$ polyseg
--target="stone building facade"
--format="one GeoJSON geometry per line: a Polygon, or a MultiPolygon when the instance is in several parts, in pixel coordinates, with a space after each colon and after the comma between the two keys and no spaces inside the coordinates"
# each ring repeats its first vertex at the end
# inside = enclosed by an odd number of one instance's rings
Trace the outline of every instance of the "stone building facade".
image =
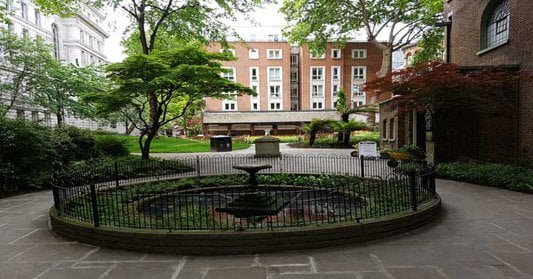
{"type": "MultiPolygon", "coordinates": [[[[346,101],[354,107],[377,102],[377,97],[370,92],[364,92],[360,87],[366,82],[376,78],[375,73],[381,68],[382,56],[381,51],[373,45],[365,42],[348,42],[344,47],[338,47],[329,42],[323,54],[312,53],[308,46],[296,47],[284,41],[248,41],[230,43],[230,48],[225,50],[218,44],[210,44],[208,51],[228,51],[234,54],[238,60],[222,63],[232,72],[224,77],[255,89],[259,96],[241,96],[223,100],[208,98],[203,116],[204,134],[226,133],[241,134],[262,134],[266,129],[278,133],[295,133],[302,124],[309,122],[313,118],[338,118],[335,114],[335,103],[338,91],[342,89],[346,92],[346,101]],[[223,122],[229,117],[235,121],[223,122]]],[[[365,117],[353,116],[364,121],[365,117]]]]}
{"type": "MultiPolygon", "coordinates": [[[[52,55],[58,60],[66,64],[73,63],[81,66],[98,65],[103,65],[108,63],[105,53],[105,42],[109,35],[104,29],[105,17],[102,11],[85,5],[80,6],[80,12],[75,17],[63,18],[52,15],[46,15],[40,12],[37,6],[30,0],[7,0],[7,14],[11,22],[1,27],[19,36],[26,36],[32,38],[39,37],[52,46],[52,55]]],[[[6,116],[10,118],[22,118],[39,122],[49,126],[56,126],[55,117],[45,109],[33,104],[23,91],[23,97],[6,116]]],[[[118,124],[103,123],[87,119],[81,119],[68,115],[64,123],[73,126],[90,129],[101,129],[115,131],[123,131],[124,127],[118,124]]],[[[5,71],[14,71],[9,65],[3,64],[0,67],[0,75],[5,71]]],[[[0,93],[0,101],[5,100],[0,93]]]]}

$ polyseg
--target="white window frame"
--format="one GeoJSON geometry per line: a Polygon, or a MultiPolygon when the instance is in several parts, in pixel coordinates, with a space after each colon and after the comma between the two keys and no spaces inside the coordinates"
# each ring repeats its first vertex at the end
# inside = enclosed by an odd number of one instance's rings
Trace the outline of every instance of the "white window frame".
{"type": "Polygon", "coordinates": [[[311,94],[313,98],[324,98],[325,93],[325,89],[324,84],[312,84],[311,87],[311,94]],[[322,94],[318,94],[318,91],[320,90],[315,90],[315,88],[322,88],[321,93],[322,94]]]}
{"type": "Polygon", "coordinates": [[[250,88],[256,87],[256,90],[257,96],[250,96],[250,110],[253,111],[259,111],[260,109],[260,72],[259,67],[250,67],[249,69],[250,77],[249,75],[249,80],[250,88]],[[252,79],[253,75],[252,74],[253,68],[254,70],[255,68],[256,72],[257,79],[252,79]],[[254,109],[253,106],[254,102],[258,104],[257,109],[254,109]]]}
{"type": "Polygon", "coordinates": [[[324,59],[326,58],[326,54],[325,51],[320,54],[322,55],[318,56],[317,55],[318,53],[313,51],[313,50],[310,49],[309,51],[310,59],[316,60],[320,59],[324,59]]]}
{"type": "Polygon", "coordinates": [[[341,66],[331,66],[331,75],[332,81],[341,81],[342,79],[342,75],[341,66]],[[337,69],[337,77],[335,78],[334,72],[336,71],[333,69],[337,69]]]}
{"type": "Polygon", "coordinates": [[[364,92],[360,90],[360,86],[364,84],[366,82],[367,76],[367,67],[365,66],[352,66],[351,69],[351,80],[350,97],[352,105],[353,106],[354,102],[358,102],[356,103],[362,102],[362,106],[366,104],[366,92],[364,92]],[[359,73],[362,68],[363,72],[363,78],[359,78],[359,74],[359,73]],[[356,93],[354,89],[356,85],[358,87],[357,94],[356,93]],[[356,70],[358,77],[356,78],[355,79],[355,74],[356,70]]]}
{"type": "Polygon", "coordinates": [[[333,48],[335,49],[331,49],[331,58],[334,59],[342,59],[342,51],[343,50],[339,49],[333,48]],[[335,57],[334,53],[337,52],[338,52],[339,56],[337,57],[335,57]]]}
{"type": "Polygon", "coordinates": [[[267,49],[267,59],[272,60],[279,60],[283,59],[283,50],[281,49],[267,49]],[[275,52],[277,52],[279,53],[279,57],[271,55],[275,53],[275,52]]]}
{"type": "MultiPolygon", "coordinates": [[[[227,99],[223,99],[222,104],[222,111],[238,111],[237,96],[236,92],[223,92],[231,98],[227,99]],[[226,105],[227,103],[230,108],[226,110],[226,105]],[[234,106],[233,110],[231,108],[232,103],[234,106]]],[[[231,81],[236,82],[237,73],[236,71],[236,67],[221,67],[224,69],[230,69],[232,70],[231,75],[231,80],[229,75],[228,77],[228,73],[221,73],[221,76],[231,81]]]]}
{"type": "Polygon", "coordinates": [[[21,18],[25,20],[29,20],[28,5],[26,2],[21,1],[20,3],[21,7],[21,18]]]}
{"type": "Polygon", "coordinates": [[[259,49],[250,48],[249,51],[249,59],[251,59],[255,60],[259,59],[260,53],[259,54],[259,49]]]}
{"type": "Polygon", "coordinates": [[[268,110],[283,110],[283,67],[279,66],[280,67],[267,67],[267,90],[268,106],[268,110]],[[279,79],[280,80],[271,80],[271,69],[279,69],[280,74],[279,79]],[[271,95],[271,86],[279,86],[279,97],[272,98],[271,95]],[[272,103],[280,103],[280,109],[276,108],[272,109],[271,106],[272,103]]]}
{"type": "Polygon", "coordinates": [[[351,54],[352,59],[367,59],[367,49],[352,49],[351,54]],[[357,55],[354,54],[358,53],[357,54],[357,55]],[[362,56],[360,55],[361,53],[362,55],[362,56]]]}
{"type": "Polygon", "coordinates": [[[325,81],[325,67],[323,66],[311,66],[310,69],[310,73],[311,81],[325,81]],[[322,71],[320,78],[316,79],[314,74],[312,70],[319,69],[322,71]]]}

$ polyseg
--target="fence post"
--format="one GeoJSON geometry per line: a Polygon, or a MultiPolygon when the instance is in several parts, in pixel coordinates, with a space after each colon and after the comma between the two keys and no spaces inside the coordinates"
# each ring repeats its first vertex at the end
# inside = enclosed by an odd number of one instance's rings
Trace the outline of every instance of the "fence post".
{"type": "Polygon", "coordinates": [[[197,176],[199,177],[201,176],[200,167],[200,159],[198,155],[196,157],[196,168],[197,176]]]}
{"type": "Polygon", "coordinates": [[[365,161],[363,154],[362,156],[361,154],[360,159],[360,163],[361,167],[360,165],[361,171],[361,177],[364,178],[365,176],[364,160],[365,161]]]}
{"type": "Polygon", "coordinates": [[[98,208],[96,192],[96,189],[94,184],[91,184],[90,187],[90,192],[92,209],[93,217],[94,227],[98,227],[100,226],[100,222],[98,208]]]}
{"type": "Polygon", "coordinates": [[[409,177],[410,193],[411,199],[411,203],[413,211],[417,211],[417,207],[416,184],[416,173],[415,171],[411,171],[408,175],[409,177]]]}
{"type": "Polygon", "coordinates": [[[53,186],[52,188],[54,204],[54,208],[56,209],[58,217],[60,214],[61,203],[60,199],[59,190],[57,187],[53,186]]]}
{"type": "Polygon", "coordinates": [[[119,186],[119,176],[118,167],[118,163],[116,160],[114,163],[114,172],[116,188],[120,187],[119,186]]]}
{"type": "Polygon", "coordinates": [[[435,174],[433,171],[430,175],[430,187],[433,199],[434,198],[436,198],[436,185],[435,174]]]}

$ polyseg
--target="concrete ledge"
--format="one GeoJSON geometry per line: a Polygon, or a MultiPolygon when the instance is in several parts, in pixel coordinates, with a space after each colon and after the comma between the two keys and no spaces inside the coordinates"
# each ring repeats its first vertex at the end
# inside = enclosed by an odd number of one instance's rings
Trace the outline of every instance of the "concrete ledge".
{"type": "Polygon", "coordinates": [[[420,206],[417,212],[411,211],[372,220],[366,220],[353,224],[335,224],[320,226],[313,226],[271,231],[255,231],[251,230],[242,232],[220,232],[216,231],[210,232],[203,231],[199,232],[190,231],[168,232],[167,230],[137,229],[106,227],[95,228],[90,224],[74,221],[58,215],[56,210],[52,207],[50,214],[52,227],[56,233],[64,237],[84,243],[105,247],[147,252],[151,252],[186,255],[212,255],[251,254],[326,247],[353,244],[399,234],[421,226],[431,221],[440,213],[441,205],[441,200],[438,195],[435,200],[420,206]]]}

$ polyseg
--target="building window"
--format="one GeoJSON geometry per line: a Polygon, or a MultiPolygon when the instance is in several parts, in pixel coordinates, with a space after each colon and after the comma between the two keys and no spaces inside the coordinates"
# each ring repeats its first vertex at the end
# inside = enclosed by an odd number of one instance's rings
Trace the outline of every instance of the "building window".
{"type": "Polygon", "coordinates": [[[324,80],[324,68],[322,67],[311,67],[311,76],[312,80],[324,80]]]}
{"type": "Polygon", "coordinates": [[[296,71],[291,71],[291,82],[297,82],[298,80],[298,72],[296,71]]]}
{"type": "Polygon", "coordinates": [[[502,44],[507,42],[509,37],[510,11],[510,4],[509,0],[499,0],[497,1],[492,1],[487,8],[483,17],[482,40],[482,49],[494,47],[502,44]]]}
{"type": "Polygon", "coordinates": [[[250,78],[251,82],[257,82],[259,79],[259,68],[255,67],[251,67],[250,70],[250,78]]]}
{"type": "Polygon", "coordinates": [[[27,29],[23,29],[22,32],[23,37],[25,38],[29,38],[29,31],[27,29]]]}
{"type": "Polygon", "coordinates": [[[223,110],[228,111],[236,111],[236,103],[233,101],[224,101],[223,105],[223,110]]]}
{"type": "Polygon", "coordinates": [[[270,98],[280,98],[281,96],[281,86],[279,85],[270,85],[269,88],[269,92],[270,98]]]}
{"type": "Polygon", "coordinates": [[[34,122],[38,122],[39,120],[39,113],[36,111],[32,111],[31,113],[32,121],[34,122]]]}
{"type": "Polygon", "coordinates": [[[290,61],[291,67],[297,67],[298,65],[298,55],[291,55],[290,57],[290,61]]]}
{"type": "Polygon", "coordinates": [[[363,83],[366,81],[366,67],[362,66],[354,66],[356,67],[352,67],[352,80],[355,81],[363,83]]]}
{"type": "Polygon", "coordinates": [[[44,119],[45,125],[50,126],[51,126],[51,116],[50,112],[45,112],[44,115],[44,119]]]}
{"type": "Polygon", "coordinates": [[[82,30],[80,30],[80,41],[83,43],[85,43],[85,32],[82,30]]]}
{"type": "Polygon", "coordinates": [[[259,103],[258,102],[254,102],[253,104],[252,102],[252,110],[256,111],[259,110],[259,103]]]}
{"type": "Polygon", "coordinates": [[[35,24],[40,27],[41,25],[41,15],[39,11],[39,10],[36,9],[34,13],[35,15],[35,24]]]}
{"type": "Polygon", "coordinates": [[[235,82],[235,68],[224,68],[225,70],[226,71],[222,72],[221,76],[226,79],[231,81],[235,82]]]}
{"type": "Polygon", "coordinates": [[[282,59],[282,50],[280,49],[268,49],[267,52],[267,59],[282,59]]]}
{"type": "Polygon", "coordinates": [[[24,110],[17,110],[16,113],[17,119],[22,120],[26,119],[25,118],[25,114],[24,110]]]}
{"type": "Polygon", "coordinates": [[[26,3],[25,2],[21,2],[21,15],[22,19],[28,20],[28,7],[26,3]]]}
{"type": "Polygon", "coordinates": [[[388,132],[389,132],[388,134],[388,138],[390,139],[394,139],[394,118],[390,119],[389,127],[388,132]]]}
{"type": "Polygon", "coordinates": [[[281,68],[279,67],[272,67],[268,69],[268,75],[269,81],[280,81],[281,79],[281,68]]]}
{"type": "Polygon", "coordinates": [[[352,59],[366,59],[367,57],[367,50],[365,49],[352,49],[352,59]]]}
{"type": "Polygon", "coordinates": [[[94,45],[94,40],[92,36],[89,36],[89,45],[92,49],[94,45]]]}
{"type": "Polygon", "coordinates": [[[330,69],[332,69],[332,80],[340,80],[340,67],[338,66],[334,66],[330,69]]]}
{"type": "Polygon", "coordinates": [[[310,52],[310,58],[313,59],[325,59],[325,52],[322,50],[315,50],[311,49],[310,52]]]}
{"type": "Polygon", "coordinates": [[[279,102],[271,102],[270,105],[270,110],[281,110],[281,103],[279,102]]]}
{"type": "Polygon", "coordinates": [[[257,49],[249,49],[249,59],[259,59],[259,50],[257,49]]]}
{"type": "Polygon", "coordinates": [[[313,102],[312,105],[312,109],[317,110],[323,109],[323,103],[321,102],[313,102]]]}
{"type": "Polygon", "coordinates": [[[385,119],[383,120],[382,129],[382,135],[383,139],[387,139],[387,120],[385,119]]]}
{"type": "Polygon", "coordinates": [[[324,95],[324,86],[322,85],[312,85],[312,96],[315,97],[323,97],[324,95]]]}
{"type": "Polygon", "coordinates": [[[56,24],[52,24],[51,28],[52,28],[53,46],[53,50],[54,58],[57,60],[61,59],[60,58],[60,51],[59,38],[59,34],[58,29],[56,24]]]}
{"type": "Polygon", "coordinates": [[[298,98],[298,87],[296,86],[294,87],[292,87],[291,90],[291,98],[296,99],[298,98]]]}
{"type": "Polygon", "coordinates": [[[332,49],[331,51],[331,55],[332,59],[340,59],[342,58],[342,54],[341,49],[332,49]]]}

